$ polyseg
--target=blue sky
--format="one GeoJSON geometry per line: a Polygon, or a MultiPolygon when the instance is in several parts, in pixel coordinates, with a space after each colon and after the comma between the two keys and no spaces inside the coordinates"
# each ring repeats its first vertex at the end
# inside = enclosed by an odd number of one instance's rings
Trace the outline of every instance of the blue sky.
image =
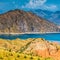
{"type": "Polygon", "coordinates": [[[10,10],[19,9],[27,10],[34,9],[42,9],[51,11],[55,11],[59,10],[60,12],[60,1],[58,0],[0,0],[0,13],[2,13],[6,12],[10,10]]]}

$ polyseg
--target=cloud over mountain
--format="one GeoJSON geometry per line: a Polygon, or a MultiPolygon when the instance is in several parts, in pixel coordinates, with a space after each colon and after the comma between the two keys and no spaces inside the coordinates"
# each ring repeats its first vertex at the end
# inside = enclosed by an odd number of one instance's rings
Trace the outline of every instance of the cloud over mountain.
{"type": "Polygon", "coordinates": [[[47,5],[49,6],[45,5],[44,8],[47,10],[52,10],[50,11],[54,10],[57,10],[57,8],[58,10],[57,5],[56,5],[50,4],[52,5],[47,5]]]}
{"type": "Polygon", "coordinates": [[[37,8],[43,5],[44,5],[44,3],[48,0],[30,0],[29,3],[28,3],[24,6],[22,7],[25,8],[36,8],[37,6],[37,8]]]}
{"type": "Polygon", "coordinates": [[[46,4],[47,0],[30,0],[29,2],[22,6],[22,8],[35,9],[40,9],[51,10],[51,11],[56,10],[58,9],[57,5],[53,4],[47,4],[49,5],[46,4]]]}

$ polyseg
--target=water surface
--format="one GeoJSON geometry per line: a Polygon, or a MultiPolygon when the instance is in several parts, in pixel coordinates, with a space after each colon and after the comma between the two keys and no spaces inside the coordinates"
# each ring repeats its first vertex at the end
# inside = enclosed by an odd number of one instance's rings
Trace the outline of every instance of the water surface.
{"type": "Polygon", "coordinates": [[[47,40],[54,41],[60,41],[60,33],[47,33],[45,34],[13,34],[15,35],[11,34],[0,34],[0,38],[12,40],[18,38],[22,39],[33,38],[43,38],[47,40]]]}

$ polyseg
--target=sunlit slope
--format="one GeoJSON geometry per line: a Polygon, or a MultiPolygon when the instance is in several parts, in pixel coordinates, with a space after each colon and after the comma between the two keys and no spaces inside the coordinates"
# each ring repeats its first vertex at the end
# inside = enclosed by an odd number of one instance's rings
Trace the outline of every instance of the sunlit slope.
{"type": "MultiPolygon", "coordinates": [[[[12,55],[14,51],[15,54],[14,55],[18,53],[19,54],[21,55],[22,53],[25,57],[26,54],[28,57],[27,59],[30,59],[29,55],[30,57],[31,55],[34,59],[35,55],[37,60],[37,57],[42,58],[43,58],[43,60],[46,58],[50,59],[51,58],[55,60],[59,60],[60,58],[60,45],[56,42],[50,42],[42,38],[30,38],[25,40],[17,38],[18,39],[12,40],[10,40],[0,39],[0,52],[4,51],[5,54],[7,54],[12,53],[12,55]],[[6,51],[9,53],[5,53],[6,51]]],[[[0,55],[3,56],[4,54],[2,52],[0,55]],[[2,55],[2,54],[3,54],[3,55],[2,55]]],[[[24,59],[23,56],[22,58],[24,59]]],[[[20,58],[21,58],[21,57],[20,56],[20,58]]]]}
{"type": "Polygon", "coordinates": [[[19,53],[12,51],[13,52],[2,49],[0,49],[0,60],[54,60],[51,58],[44,58],[36,56],[27,55],[25,54],[19,53]]]}

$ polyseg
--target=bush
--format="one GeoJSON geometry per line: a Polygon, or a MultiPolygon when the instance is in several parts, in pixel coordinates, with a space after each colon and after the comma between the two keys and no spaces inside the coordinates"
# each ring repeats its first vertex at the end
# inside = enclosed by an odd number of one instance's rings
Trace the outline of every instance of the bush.
{"type": "Polygon", "coordinates": [[[33,59],[33,57],[30,57],[30,59],[33,59]]]}

